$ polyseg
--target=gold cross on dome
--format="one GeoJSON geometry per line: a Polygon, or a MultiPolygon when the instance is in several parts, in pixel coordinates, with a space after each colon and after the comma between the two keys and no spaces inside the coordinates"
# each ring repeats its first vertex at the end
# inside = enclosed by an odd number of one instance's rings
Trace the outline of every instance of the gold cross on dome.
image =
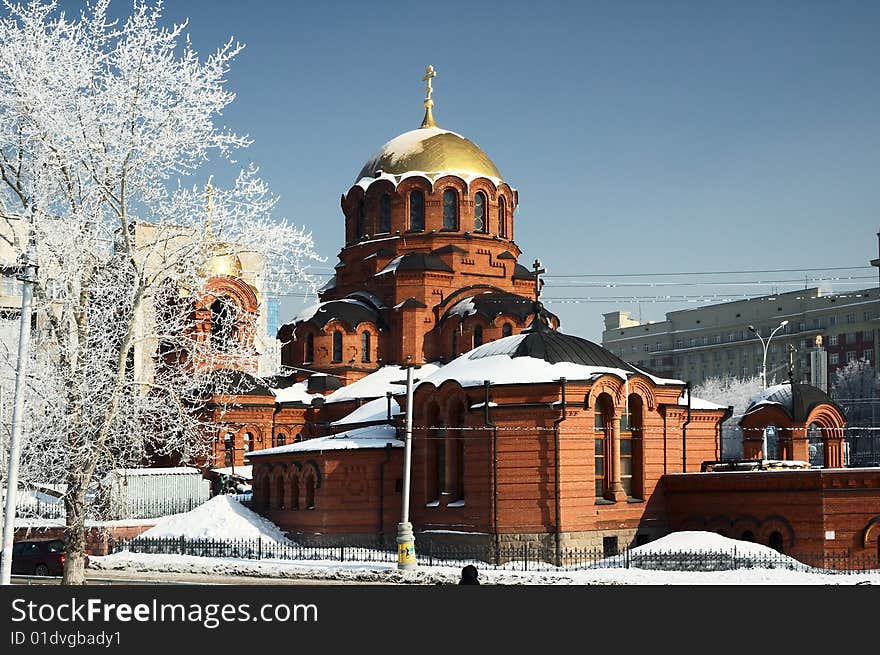
{"type": "Polygon", "coordinates": [[[426,102],[431,101],[432,99],[432,80],[436,75],[436,71],[432,65],[427,65],[425,76],[422,78],[426,83],[426,102]]]}

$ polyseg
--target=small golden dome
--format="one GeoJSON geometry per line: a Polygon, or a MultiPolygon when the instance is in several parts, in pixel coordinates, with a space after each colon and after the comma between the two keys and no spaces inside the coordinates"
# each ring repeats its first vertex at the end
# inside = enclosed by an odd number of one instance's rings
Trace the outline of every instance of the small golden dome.
{"type": "Polygon", "coordinates": [[[228,244],[218,244],[214,249],[214,253],[207,263],[207,271],[209,276],[227,276],[236,278],[240,278],[242,274],[242,266],[240,258],[235,254],[229,251],[228,244]]]}
{"type": "Polygon", "coordinates": [[[392,175],[398,175],[410,172],[422,172],[430,174],[449,172],[469,176],[480,175],[501,179],[501,174],[486,153],[475,144],[459,134],[433,126],[416,129],[402,134],[387,142],[363,167],[357,179],[377,176],[380,171],[392,175]]]}

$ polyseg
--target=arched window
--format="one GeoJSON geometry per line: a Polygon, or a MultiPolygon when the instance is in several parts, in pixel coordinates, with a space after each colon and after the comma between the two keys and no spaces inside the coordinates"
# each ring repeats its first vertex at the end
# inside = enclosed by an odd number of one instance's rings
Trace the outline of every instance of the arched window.
{"type": "Polygon", "coordinates": [[[233,347],[236,334],[236,315],[235,308],[231,300],[224,298],[217,298],[212,304],[210,308],[211,314],[211,345],[214,350],[224,352],[229,350],[233,347]]]}
{"type": "Polygon", "coordinates": [[[778,531],[774,531],[774,532],[770,534],[768,543],[769,547],[775,550],[780,553],[784,553],[783,538],[782,534],[778,531]]]}
{"type": "Polygon", "coordinates": [[[246,453],[251,452],[253,445],[253,438],[252,433],[246,432],[243,437],[243,451],[246,453]]]}
{"type": "Polygon", "coordinates": [[[276,446],[282,446],[286,444],[286,437],[285,433],[281,432],[279,432],[276,436],[276,446]]]}
{"type": "Polygon", "coordinates": [[[611,425],[613,418],[613,402],[607,393],[601,393],[597,399],[595,409],[594,438],[594,479],[595,483],[594,490],[596,501],[602,499],[610,487],[610,475],[612,464],[610,457],[611,431],[611,425]]]}
{"type": "Polygon", "coordinates": [[[629,497],[640,499],[644,497],[643,484],[644,477],[643,472],[643,455],[644,451],[643,438],[644,431],[643,420],[643,400],[638,394],[630,394],[628,401],[629,412],[627,422],[628,433],[621,432],[621,470],[622,484],[629,497]],[[624,434],[628,434],[628,444],[624,444],[624,434]]]}
{"type": "Polygon", "coordinates": [[[502,327],[502,337],[505,337],[512,336],[512,324],[508,323],[504,323],[502,327]]]}
{"type": "Polygon", "coordinates": [[[446,450],[447,446],[446,442],[447,430],[446,426],[441,421],[438,425],[434,442],[437,486],[437,499],[446,492],[447,488],[446,483],[446,450]]]}
{"type": "Polygon", "coordinates": [[[291,500],[289,509],[298,511],[300,503],[300,480],[298,474],[295,473],[291,475],[290,484],[290,492],[291,500]]]}
{"type": "Polygon", "coordinates": [[[422,231],[425,229],[424,214],[425,210],[424,201],[424,193],[420,190],[412,190],[409,196],[409,229],[415,231],[422,231]]]}
{"type": "Polygon", "coordinates": [[[443,193],[443,230],[459,230],[458,217],[458,196],[455,190],[451,189],[446,189],[443,193]]]}
{"type": "Polygon", "coordinates": [[[366,219],[364,203],[363,201],[358,203],[356,222],[356,236],[360,238],[366,235],[366,219]]]}
{"type": "Polygon", "coordinates": [[[314,509],[315,505],[315,498],[316,480],[313,472],[309,470],[306,473],[304,477],[305,495],[305,509],[314,509]]]}
{"type": "Polygon", "coordinates": [[[486,197],[483,192],[478,192],[475,194],[474,207],[474,232],[486,232],[487,230],[486,212],[487,206],[486,197]]]}
{"type": "Polygon", "coordinates": [[[824,442],[822,430],[816,423],[812,423],[808,428],[807,432],[808,440],[808,448],[809,462],[811,466],[820,468],[824,467],[824,442]]]}
{"type": "Polygon", "coordinates": [[[305,336],[305,345],[304,362],[307,363],[314,361],[314,335],[310,333],[305,336]]]}
{"type": "Polygon", "coordinates": [[[458,342],[457,338],[458,334],[457,331],[453,331],[452,335],[451,346],[451,358],[455,359],[458,355],[458,342]]]}
{"type": "Polygon", "coordinates": [[[338,331],[334,331],[332,338],[332,348],[333,352],[332,357],[332,361],[337,363],[342,361],[342,348],[343,342],[342,335],[341,331],[336,330],[338,331]]]}
{"type": "Polygon", "coordinates": [[[473,340],[473,347],[475,348],[483,344],[483,330],[482,326],[478,325],[474,327],[473,340]]]}
{"type": "Polygon", "coordinates": [[[276,505],[277,509],[285,509],[284,478],[282,475],[277,475],[275,479],[276,495],[276,505]]]}
{"type": "Polygon", "coordinates": [[[379,210],[378,233],[386,233],[390,232],[391,214],[391,199],[390,194],[386,193],[381,196],[380,201],[379,210]]]}
{"type": "Polygon", "coordinates": [[[498,235],[502,237],[507,237],[506,220],[506,202],[504,196],[499,197],[498,210],[498,235]]]}
{"type": "Polygon", "coordinates": [[[361,337],[361,362],[370,362],[371,360],[370,350],[371,346],[371,334],[367,331],[363,331],[361,337]]]}
{"type": "Polygon", "coordinates": [[[425,441],[424,456],[425,486],[425,499],[429,504],[440,499],[440,480],[438,460],[439,450],[436,446],[441,427],[438,417],[439,411],[434,403],[428,405],[425,414],[427,427],[423,431],[425,441]]]}

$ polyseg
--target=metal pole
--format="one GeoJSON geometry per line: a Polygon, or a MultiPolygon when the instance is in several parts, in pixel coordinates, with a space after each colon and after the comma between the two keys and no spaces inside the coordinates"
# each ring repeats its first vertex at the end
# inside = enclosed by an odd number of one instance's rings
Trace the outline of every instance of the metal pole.
{"type": "Polygon", "coordinates": [[[33,242],[31,241],[25,259],[24,274],[22,278],[22,299],[20,321],[20,328],[12,426],[9,448],[9,454],[4,515],[2,561],[0,565],[0,585],[11,585],[12,551],[19,471],[22,424],[24,409],[24,387],[31,329],[32,287],[36,273],[35,257],[33,251],[33,242]]]}
{"type": "Polygon", "coordinates": [[[401,521],[398,525],[396,541],[398,545],[398,570],[413,570],[417,568],[417,563],[412,525],[409,521],[409,506],[411,467],[412,420],[413,408],[413,366],[409,363],[406,367],[407,374],[406,379],[406,403],[405,426],[404,459],[404,472],[402,494],[402,508],[401,521]]]}

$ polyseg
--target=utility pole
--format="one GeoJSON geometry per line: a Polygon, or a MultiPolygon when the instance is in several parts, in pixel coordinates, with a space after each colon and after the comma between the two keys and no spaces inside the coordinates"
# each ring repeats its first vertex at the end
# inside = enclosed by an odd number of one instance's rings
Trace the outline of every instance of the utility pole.
{"type": "Polygon", "coordinates": [[[398,545],[398,570],[416,570],[418,565],[415,551],[414,536],[411,523],[409,519],[409,501],[410,493],[412,433],[413,397],[413,370],[414,366],[411,362],[411,357],[407,355],[407,363],[403,366],[406,370],[406,403],[405,426],[404,459],[404,472],[402,494],[402,509],[401,520],[398,526],[396,541],[398,545]]]}
{"type": "Polygon", "coordinates": [[[34,244],[31,237],[28,247],[28,251],[23,257],[24,261],[21,267],[22,295],[18,352],[11,435],[10,440],[3,528],[2,562],[0,562],[0,585],[11,585],[12,553],[17,497],[22,426],[24,410],[24,389],[31,331],[31,322],[33,287],[37,270],[34,244]]]}

